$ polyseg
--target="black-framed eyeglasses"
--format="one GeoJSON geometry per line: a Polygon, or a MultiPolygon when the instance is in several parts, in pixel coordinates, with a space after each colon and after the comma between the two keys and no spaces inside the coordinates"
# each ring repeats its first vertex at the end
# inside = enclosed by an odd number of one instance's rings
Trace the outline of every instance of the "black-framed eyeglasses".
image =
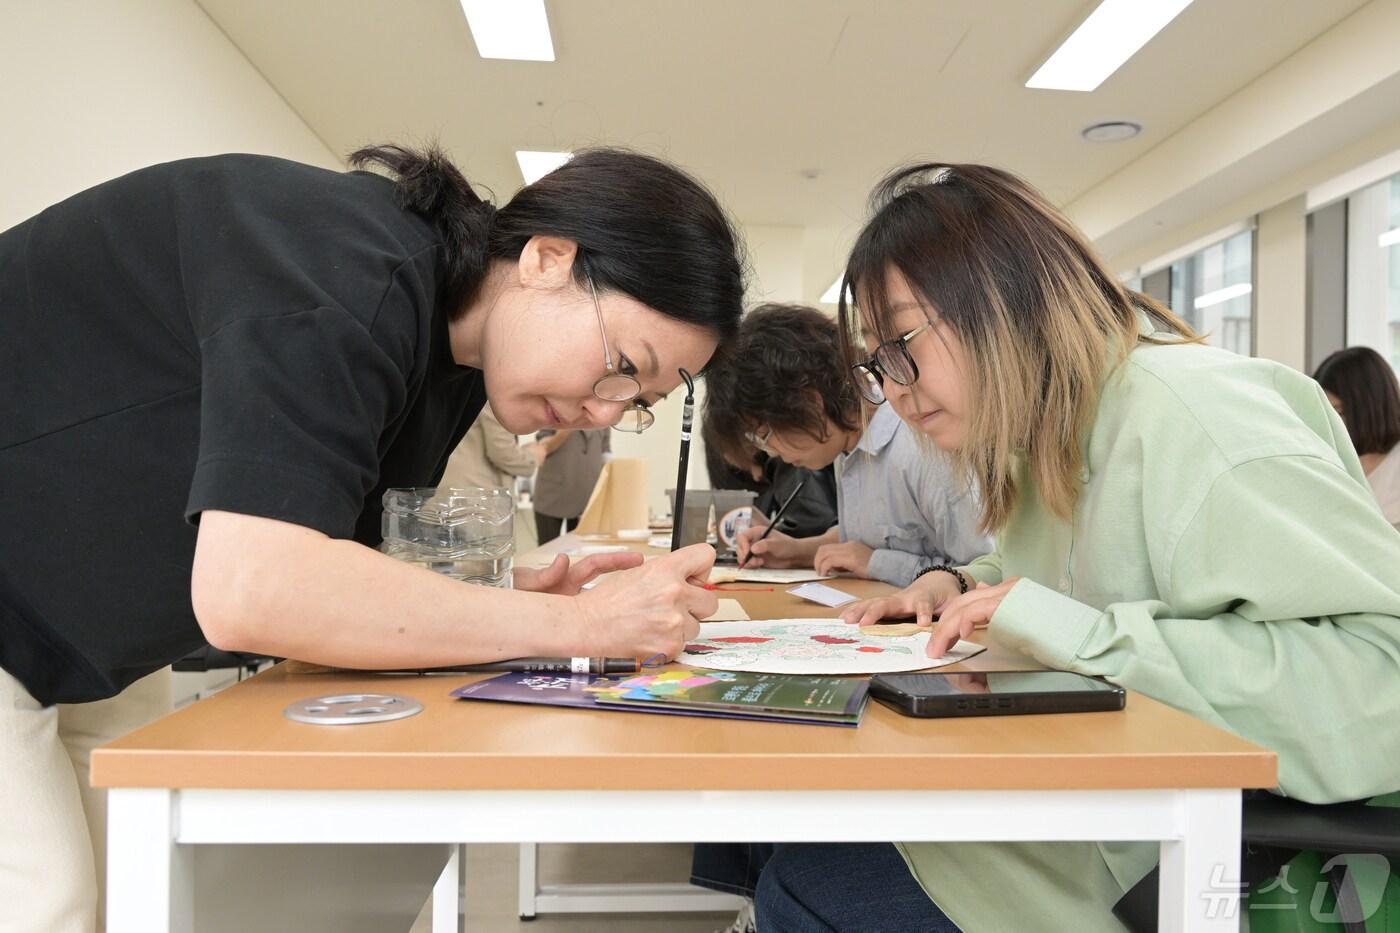
{"type": "Polygon", "coordinates": [[[908,343],[916,336],[933,326],[932,321],[926,323],[898,337],[880,344],[867,360],[854,364],[851,368],[853,380],[862,397],[871,404],[880,404],[884,402],[883,378],[887,377],[897,384],[904,386],[912,385],[919,377],[918,367],[908,349],[908,343]]]}
{"type": "Polygon", "coordinates": [[[647,403],[638,398],[641,392],[641,386],[634,372],[628,372],[615,366],[610,351],[599,300],[591,274],[585,276],[598,321],[604,350],[606,372],[593,384],[593,394],[600,400],[612,402],[631,402],[623,411],[619,420],[612,428],[631,433],[642,433],[654,423],[655,418],[647,403]]]}

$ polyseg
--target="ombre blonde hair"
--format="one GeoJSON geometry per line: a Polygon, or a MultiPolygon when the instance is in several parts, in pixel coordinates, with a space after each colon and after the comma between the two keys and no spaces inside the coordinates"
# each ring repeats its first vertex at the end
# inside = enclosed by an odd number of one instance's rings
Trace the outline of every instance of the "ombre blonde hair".
{"type": "Polygon", "coordinates": [[[886,282],[891,269],[903,275],[914,295],[959,338],[969,364],[962,376],[969,405],[964,443],[951,454],[956,466],[980,487],[983,531],[996,531],[1006,524],[1018,498],[1017,478],[1024,470],[1052,514],[1069,521],[1078,498],[1086,435],[1094,422],[1104,380],[1138,343],[1196,342],[1200,339],[1184,321],[1158,302],[1123,287],[1105,267],[1081,232],[1054,206],[1024,181],[1004,170],[972,164],[920,164],[897,170],[879,183],[872,197],[873,216],[858,237],[847,266],[839,309],[843,352],[848,364],[865,355],[856,305],[880,341],[896,338],[886,282]],[[1140,333],[1139,311],[1147,315],[1156,337],[1140,333]]]}

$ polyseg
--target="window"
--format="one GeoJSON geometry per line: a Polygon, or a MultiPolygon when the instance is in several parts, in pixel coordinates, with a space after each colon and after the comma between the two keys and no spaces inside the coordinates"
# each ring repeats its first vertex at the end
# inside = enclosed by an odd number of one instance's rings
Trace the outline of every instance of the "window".
{"type": "Polygon", "coordinates": [[[1347,265],[1346,342],[1348,346],[1369,346],[1384,356],[1400,372],[1400,174],[1358,191],[1347,200],[1347,265]]]}
{"type": "Polygon", "coordinates": [[[1176,261],[1170,267],[1170,307],[1198,332],[1205,335],[1207,343],[1245,356],[1253,354],[1253,230],[1245,230],[1176,261]]]}

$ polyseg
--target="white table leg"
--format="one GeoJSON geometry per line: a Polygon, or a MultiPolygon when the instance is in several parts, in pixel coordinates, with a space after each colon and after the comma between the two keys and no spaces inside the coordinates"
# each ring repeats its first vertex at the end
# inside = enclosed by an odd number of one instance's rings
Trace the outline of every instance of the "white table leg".
{"type": "Polygon", "coordinates": [[[432,894],[432,933],[462,933],[464,926],[464,911],[460,896],[465,865],[465,853],[463,844],[453,844],[448,847],[449,855],[444,868],[434,886],[432,894]]]}
{"type": "Polygon", "coordinates": [[[537,911],[536,898],[539,890],[538,879],[538,844],[532,842],[519,844],[518,896],[519,900],[518,916],[523,919],[533,919],[537,911]]]}
{"type": "Polygon", "coordinates": [[[1178,818],[1182,834],[1177,838],[1160,842],[1159,929],[1165,933],[1188,930],[1192,933],[1235,933],[1239,927],[1241,911],[1240,865],[1242,793],[1238,790],[1216,789],[1178,791],[1178,818]]]}
{"type": "Polygon", "coordinates": [[[110,789],[108,809],[107,933],[189,933],[194,929],[192,848],[176,843],[176,790],[145,788],[110,789]]]}

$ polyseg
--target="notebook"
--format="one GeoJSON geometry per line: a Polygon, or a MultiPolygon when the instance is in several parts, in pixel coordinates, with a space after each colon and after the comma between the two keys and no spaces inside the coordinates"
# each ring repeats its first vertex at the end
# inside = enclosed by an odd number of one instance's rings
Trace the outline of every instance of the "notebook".
{"type": "Polygon", "coordinates": [[[868,681],[855,678],[727,672],[685,668],[618,676],[550,674],[510,672],[453,690],[452,695],[462,699],[680,715],[853,726],[858,724],[867,699],[868,681]]]}

